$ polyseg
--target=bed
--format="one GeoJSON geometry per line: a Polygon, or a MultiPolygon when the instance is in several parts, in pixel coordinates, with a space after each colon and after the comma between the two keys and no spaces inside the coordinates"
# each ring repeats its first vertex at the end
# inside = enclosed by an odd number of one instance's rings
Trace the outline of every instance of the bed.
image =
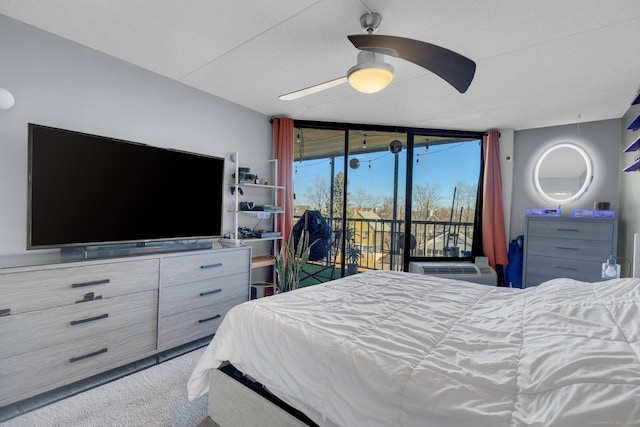
{"type": "MultiPolygon", "coordinates": [[[[217,421],[218,412],[232,410],[232,417],[250,414],[264,425],[286,425],[284,421],[271,421],[266,407],[232,398],[216,406],[217,401],[233,394],[218,368],[228,363],[320,426],[547,426],[640,425],[640,279],[620,279],[592,284],[559,278],[525,290],[495,287],[410,273],[374,271],[242,304],[229,311],[189,379],[188,390],[190,400],[210,391],[210,416],[224,427],[225,421],[217,421]]],[[[231,424],[252,423],[239,418],[231,424]]]]}

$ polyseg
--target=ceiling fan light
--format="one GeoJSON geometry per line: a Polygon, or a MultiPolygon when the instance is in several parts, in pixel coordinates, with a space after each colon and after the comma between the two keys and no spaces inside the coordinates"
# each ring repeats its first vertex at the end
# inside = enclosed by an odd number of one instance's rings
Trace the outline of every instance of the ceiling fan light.
{"type": "Polygon", "coordinates": [[[375,93],[381,91],[390,84],[394,76],[394,69],[392,65],[378,60],[374,52],[362,51],[358,54],[358,64],[348,70],[347,77],[349,82],[352,87],[358,91],[364,93],[375,93]]]}
{"type": "Polygon", "coordinates": [[[366,68],[357,70],[349,75],[348,80],[351,86],[358,91],[364,93],[375,93],[380,91],[387,87],[393,78],[393,72],[387,69],[381,68],[366,68]]]}

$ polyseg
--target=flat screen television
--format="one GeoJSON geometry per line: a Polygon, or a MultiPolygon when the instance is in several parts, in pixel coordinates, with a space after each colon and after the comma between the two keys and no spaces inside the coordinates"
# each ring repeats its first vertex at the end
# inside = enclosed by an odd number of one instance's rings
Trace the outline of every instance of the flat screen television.
{"type": "Polygon", "coordinates": [[[169,149],[30,123],[28,127],[28,216],[27,249],[58,248],[84,246],[156,242],[205,239],[220,236],[222,232],[224,162],[223,158],[169,149]]]}

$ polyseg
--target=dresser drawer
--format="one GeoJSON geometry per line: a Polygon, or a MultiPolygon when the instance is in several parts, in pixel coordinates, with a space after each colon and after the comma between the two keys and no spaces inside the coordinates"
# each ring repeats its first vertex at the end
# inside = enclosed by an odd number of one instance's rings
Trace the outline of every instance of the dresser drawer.
{"type": "Polygon", "coordinates": [[[562,239],[543,237],[532,235],[527,243],[529,255],[538,255],[568,259],[573,259],[586,261],[603,262],[611,255],[613,249],[609,241],[601,241],[585,242],[585,240],[575,239],[562,239]]]}
{"type": "Polygon", "coordinates": [[[161,317],[159,325],[159,343],[160,349],[166,349],[192,341],[215,333],[225,314],[234,306],[246,301],[246,296],[227,301],[217,304],[175,314],[171,316],[161,317]]]}
{"type": "Polygon", "coordinates": [[[133,324],[123,329],[89,337],[70,343],[60,344],[29,353],[3,358],[0,368],[0,407],[23,399],[126,364],[143,358],[156,352],[156,328],[153,322],[139,324],[133,324]]]}
{"type": "Polygon", "coordinates": [[[72,305],[81,300],[96,298],[108,298],[129,293],[158,289],[159,263],[158,259],[149,259],[124,262],[94,264],[69,267],[51,268],[29,271],[0,274],[0,310],[10,310],[10,315],[65,305],[72,305]]]}
{"type": "Polygon", "coordinates": [[[93,336],[97,336],[124,328],[134,324],[148,323],[152,324],[156,322],[157,316],[157,290],[116,297],[20,314],[0,317],[0,357],[5,357],[16,354],[34,352],[47,347],[72,342],[93,336]]]}
{"type": "Polygon", "coordinates": [[[611,241],[614,230],[613,224],[609,221],[603,222],[582,220],[568,221],[541,220],[537,221],[528,221],[527,237],[536,236],[547,236],[557,238],[566,238],[588,240],[611,241]]]}
{"type": "Polygon", "coordinates": [[[250,250],[232,250],[228,251],[211,251],[204,254],[169,257],[162,260],[162,287],[173,286],[179,284],[204,280],[212,278],[228,276],[247,271],[250,267],[250,250]]]}
{"type": "Polygon", "coordinates": [[[534,283],[537,285],[544,281],[556,278],[566,277],[581,281],[593,282],[601,280],[601,263],[592,261],[565,259],[535,255],[530,255],[527,259],[527,274],[526,285],[529,286],[534,283]]]}
{"type": "Polygon", "coordinates": [[[247,273],[215,278],[207,280],[162,288],[160,300],[161,313],[161,317],[173,315],[185,311],[199,308],[231,300],[235,301],[241,298],[248,300],[249,284],[249,273],[247,273]]]}

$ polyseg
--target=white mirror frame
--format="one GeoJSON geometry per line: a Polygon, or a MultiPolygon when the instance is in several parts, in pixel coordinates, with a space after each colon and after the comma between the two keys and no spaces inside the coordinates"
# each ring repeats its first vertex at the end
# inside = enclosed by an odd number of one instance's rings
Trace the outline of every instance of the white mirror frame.
{"type": "Polygon", "coordinates": [[[586,191],[593,179],[593,172],[591,160],[587,153],[580,147],[574,144],[568,143],[562,143],[553,146],[544,151],[537,161],[534,170],[534,181],[535,187],[539,194],[546,200],[560,205],[574,201],[581,197],[586,191]],[[550,153],[559,148],[571,148],[577,151],[584,159],[586,166],[586,175],[585,180],[580,189],[574,194],[567,198],[561,199],[552,197],[545,193],[541,186],[539,178],[539,171],[544,160],[550,153]]]}

